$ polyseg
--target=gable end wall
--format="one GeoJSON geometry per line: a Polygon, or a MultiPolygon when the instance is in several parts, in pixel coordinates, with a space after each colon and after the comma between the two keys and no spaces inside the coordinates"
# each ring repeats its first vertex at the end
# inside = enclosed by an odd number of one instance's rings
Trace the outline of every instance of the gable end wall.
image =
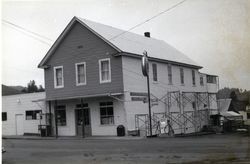
{"type": "Polygon", "coordinates": [[[115,57],[114,55],[117,51],[79,23],[75,23],[72,28],[55,50],[53,55],[49,58],[46,64],[51,67],[45,70],[45,80],[46,98],[49,100],[66,98],[73,97],[79,97],[89,95],[99,94],[106,93],[119,93],[123,91],[122,62],[119,56],[115,57]],[[99,75],[99,59],[103,59],[105,58],[110,58],[111,64],[111,83],[100,84],[99,75]],[[75,64],[80,62],[86,62],[86,74],[87,84],[82,86],[76,86],[75,64]],[[56,66],[63,66],[64,82],[64,88],[54,89],[54,77],[53,68],[56,66]]]}

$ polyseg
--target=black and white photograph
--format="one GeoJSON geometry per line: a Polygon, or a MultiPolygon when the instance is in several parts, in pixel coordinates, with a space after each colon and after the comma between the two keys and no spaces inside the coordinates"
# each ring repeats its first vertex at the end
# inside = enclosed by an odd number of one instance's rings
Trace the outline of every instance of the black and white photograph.
{"type": "Polygon", "coordinates": [[[159,164],[250,164],[250,0],[245,0],[1,0],[1,7],[1,110],[1,143],[2,149],[1,158],[3,164],[159,164]]]}

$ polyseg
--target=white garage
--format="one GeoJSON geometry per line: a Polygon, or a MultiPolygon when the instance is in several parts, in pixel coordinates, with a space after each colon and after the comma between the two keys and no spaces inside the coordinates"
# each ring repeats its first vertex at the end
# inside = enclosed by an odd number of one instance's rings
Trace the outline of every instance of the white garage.
{"type": "Polygon", "coordinates": [[[7,96],[3,96],[2,99],[2,135],[14,135],[35,134],[39,134],[38,126],[41,124],[40,114],[45,113],[46,107],[44,99],[45,99],[45,92],[37,92],[39,93],[21,94],[7,96]]]}

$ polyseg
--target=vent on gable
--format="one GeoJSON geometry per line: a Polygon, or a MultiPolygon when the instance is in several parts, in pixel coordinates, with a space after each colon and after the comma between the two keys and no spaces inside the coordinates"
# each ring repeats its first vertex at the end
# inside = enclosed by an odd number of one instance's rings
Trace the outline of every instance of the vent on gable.
{"type": "Polygon", "coordinates": [[[83,48],[83,45],[80,45],[76,47],[79,49],[83,48]]]}
{"type": "Polygon", "coordinates": [[[144,36],[150,38],[150,32],[146,32],[145,31],[144,36]]]}

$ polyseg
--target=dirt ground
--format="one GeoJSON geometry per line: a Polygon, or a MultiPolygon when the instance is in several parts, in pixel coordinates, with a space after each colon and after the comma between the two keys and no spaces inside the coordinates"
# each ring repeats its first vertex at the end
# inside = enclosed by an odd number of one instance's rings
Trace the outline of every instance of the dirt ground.
{"type": "Polygon", "coordinates": [[[235,163],[250,164],[250,137],[239,135],[216,135],[209,135],[196,137],[168,138],[154,138],[135,140],[118,140],[104,139],[88,140],[84,139],[62,140],[43,140],[3,139],[3,144],[7,152],[2,155],[3,164],[45,164],[49,163],[57,164],[104,163],[155,163],[153,164],[162,163],[184,163],[188,164],[213,163],[235,163]]]}

